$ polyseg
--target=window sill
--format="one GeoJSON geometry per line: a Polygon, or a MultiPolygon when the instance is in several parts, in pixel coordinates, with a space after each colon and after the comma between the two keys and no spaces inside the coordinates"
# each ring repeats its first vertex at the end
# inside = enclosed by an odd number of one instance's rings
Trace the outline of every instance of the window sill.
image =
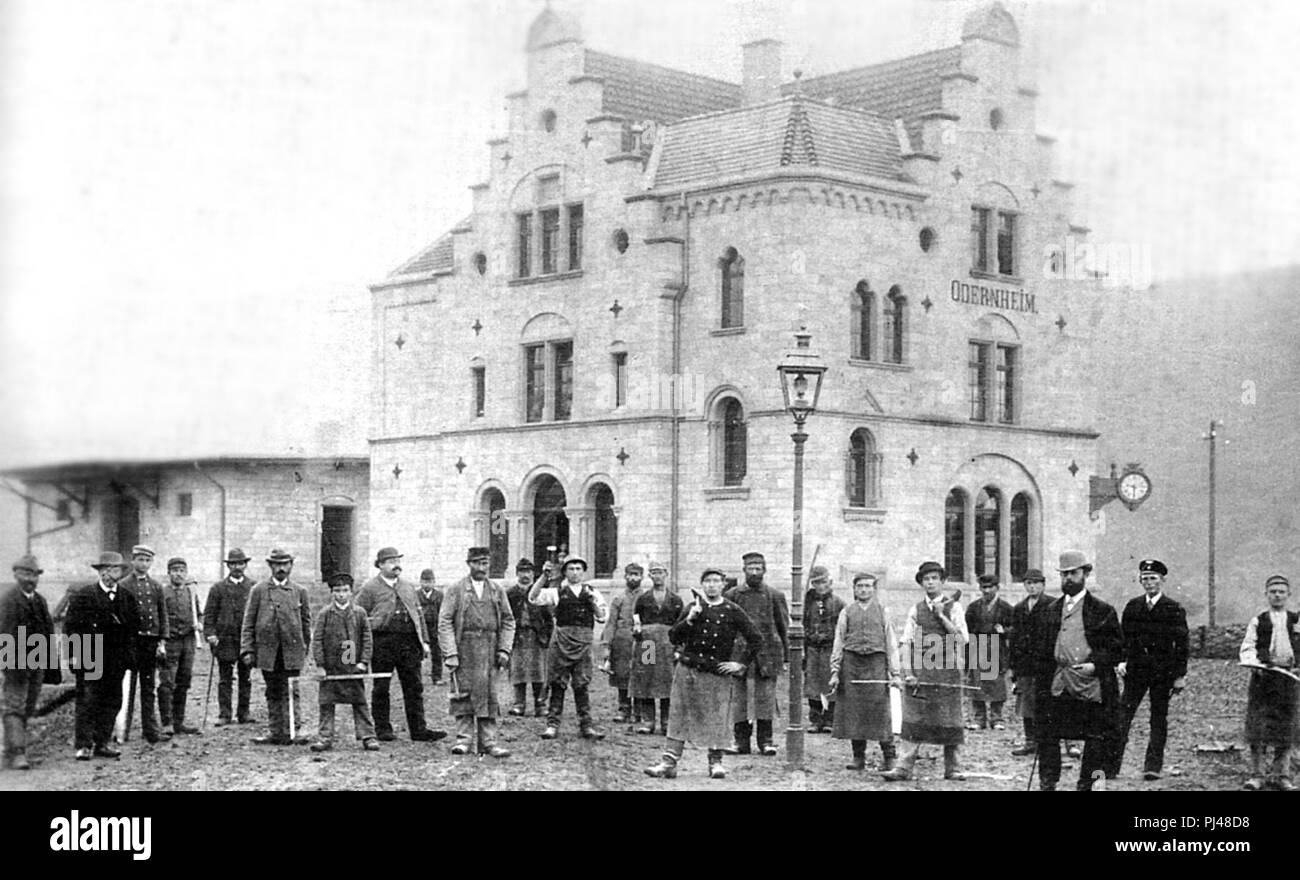
{"type": "Polygon", "coordinates": [[[883,523],[885,517],[887,512],[885,508],[865,507],[842,507],[843,518],[845,522],[863,521],[870,522],[883,523]]]}
{"type": "Polygon", "coordinates": [[[1014,275],[1005,275],[972,268],[970,271],[970,277],[979,279],[998,282],[1016,286],[1024,286],[1024,280],[1022,276],[1014,275]]]}
{"type": "Polygon", "coordinates": [[[880,369],[888,371],[903,372],[910,372],[914,368],[909,364],[878,361],[850,357],[847,362],[851,366],[872,369],[880,369]]]}
{"type": "Polygon", "coordinates": [[[971,424],[986,425],[992,427],[1019,427],[1019,420],[1007,421],[986,419],[978,419],[972,418],[968,420],[971,424]]]}
{"type": "Polygon", "coordinates": [[[713,336],[726,336],[741,335],[745,334],[746,329],[743,325],[739,327],[719,328],[713,329],[709,332],[713,336]]]}
{"type": "Polygon", "coordinates": [[[583,270],[579,269],[561,273],[556,273],[512,279],[507,282],[508,286],[514,287],[556,281],[568,280],[578,278],[583,275],[583,270]]]}
{"type": "Polygon", "coordinates": [[[727,486],[723,487],[704,488],[704,496],[706,501],[727,500],[747,500],[750,495],[750,488],[746,486],[727,486]]]}

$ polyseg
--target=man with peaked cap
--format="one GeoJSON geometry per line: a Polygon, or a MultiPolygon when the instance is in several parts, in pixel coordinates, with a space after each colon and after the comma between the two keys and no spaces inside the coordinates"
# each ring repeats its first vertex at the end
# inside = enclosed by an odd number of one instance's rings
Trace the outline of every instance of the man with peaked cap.
{"type": "Polygon", "coordinates": [[[1245,790],[1259,791],[1269,782],[1278,790],[1295,791],[1291,770],[1291,757],[1298,738],[1298,724],[1300,720],[1300,685],[1294,677],[1300,654],[1300,615],[1286,608],[1292,591],[1289,581],[1284,575],[1276,574],[1267,578],[1265,583],[1266,609],[1250,621],[1239,652],[1240,664],[1253,668],[1249,683],[1245,722],[1245,738],[1251,750],[1251,775],[1243,786],[1245,790]],[[1271,776],[1266,777],[1262,768],[1269,747],[1275,749],[1271,776]]]}
{"type": "Polygon", "coordinates": [[[487,547],[470,547],[467,553],[468,575],[447,589],[440,609],[438,636],[451,682],[450,711],[456,722],[456,742],[451,752],[459,756],[473,752],[497,758],[507,758],[511,753],[497,742],[497,720],[500,714],[497,692],[498,674],[509,669],[516,624],[505,589],[488,578],[490,554],[487,547]]]}
{"type": "Polygon", "coordinates": [[[804,675],[804,693],[809,709],[809,733],[820,733],[829,731],[833,725],[836,695],[829,683],[836,626],[845,603],[832,592],[833,582],[826,566],[816,565],[809,571],[809,587],[804,598],[804,618],[805,646],[803,667],[804,675]],[[828,705],[823,709],[822,697],[827,699],[828,705]]]}
{"type": "Polygon", "coordinates": [[[1036,677],[1037,697],[1038,758],[1041,790],[1054,790],[1061,774],[1060,739],[1081,739],[1085,740],[1077,790],[1090,791],[1096,778],[1104,776],[1112,764],[1121,718],[1115,666],[1123,660],[1124,642],[1119,620],[1114,608],[1088,591],[1085,585],[1093,567],[1083,552],[1069,549],[1060,555],[1059,570],[1063,595],[1051,607],[1033,650],[1036,667],[1049,671],[1036,677]]]}
{"type": "Polygon", "coordinates": [[[746,583],[727,590],[723,596],[746,612],[763,637],[763,646],[753,663],[748,664],[745,677],[737,681],[733,693],[733,725],[734,741],[731,751],[737,754],[750,754],[750,737],[756,721],[758,750],[765,756],[774,756],[777,752],[773,737],[773,722],[776,712],[776,684],[788,654],[788,608],[784,594],[763,583],[766,570],[765,559],[761,553],[752,552],[742,555],[746,583]]]}
{"type": "Polygon", "coordinates": [[[900,659],[906,685],[902,699],[902,749],[894,768],[881,774],[891,782],[910,779],[922,743],[940,744],[944,750],[944,776],[946,780],[963,781],[965,777],[960,767],[959,748],[964,741],[962,712],[963,664],[969,639],[962,607],[958,600],[942,593],[946,570],[937,562],[927,561],[920,566],[914,578],[924,593],[923,599],[909,609],[901,640],[900,659]]]}
{"type": "Polygon", "coordinates": [[[1122,699],[1123,719],[1109,775],[1118,775],[1127,744],[1130,727],[1144,695],[1150,692],[1150,734],[1145,757],[1143,778],[1148,781],[1159,779],[1162,772],[1168,723],[1167,716],[1171,696],[1180,693],[1185,688],[1189,650],[1189,632],[1184,608],[1163,592],[1168,568],[1158,559],[1144,559],[1139,564],[1139,581],[1145,595],[1134,598],[1125,607],[1121,621],[1124,643],[1124,660],[1117,665],[1117,672],[1124,682],[1122,699]]]}
{"type": "Polygon", "coordinates": [[[266,688],[269,734],[252,739],[258,745],[291,745],[295,734],[289,727],[288,707],[290,678],[296,678],[306,662],[310,645],[312,623],[309,596],[306,588],[290,579],[294,557],[280,548],[272,550],[266,560],[271,570],[271,576],[255,585],[250,593],[242,624],[240,650],[241,661],[248,666],[256,665],[262,672],[266,688]]]}
{"type": "Polygon", "coordinates": [[[593,725],[590,708],[589,687],[592,676],[592,649],[595,625],[607,620],[607,606],[602,594],[584,580],[587,569],[586,560],[571,555],[563,563],[562,572],[564,579],[557,587],[543,587],[540,581],[529,590],[529,603],[552,609],[555,623],[547,656],[547,667],[550,693],[547,726],[541,738],[553,739],[557,736],[565,699],[566,684],[572,685],[580,726],[580,735],[585,738],[601,739],[605,731],[593,725]]]}
{"type": "Polygon", "coordinates": [[[0,638],[11,640],[15,650],[5,655],[7,663],[0,668],[4,688],[0,692],[0,715],[3,719],[4,739],[3,769],[30,770],[31,763],[26,753],[27,737],[26,729],[27,719],[34,715],[43,683],[59,683],[58,655],[54,645],[53,623],[46,600],[37,590],[39,576],[43,573],[35,556],[26,553],[12,564],[16,584],[0,595],[0,638]],[[29,647],[44,645],[44,666],[39,668],[17,663],[19,652],[25,657],[31,653],[29,647]]]}
{"type": "Polygon", "coordinates": [[[436,578],[433,569],[427,568],[421,571],[417,598],[425,623],[426,633],[429,638],[431,683],[436,686],[443,682],[443,671],[442,656],[437,636],[437,628],[443,592],[436,585],[436,578]]]}
{"type": "Polygon", "coordinates": [[[1011,674],[1017,698],[1017,712],[1022,718],[1025,742],[1011,751],[1012,756],[1034,755],[1037,750],[1036,720],[1038,713],[1036,706],[1036,680],[1039,675],[1054,673],[1054,666],[1045,669],[1038,666],[1033,647],[1039,637],[1037,633],[1044,624],[1044,616],[1054,600],[1044,594],[1045,578],[1039,569],[1029,569],[1024,573],[1023,580],[1027,596],[1013,608],[1012,626],[1008,636],[1011,674]]]}
{"type": "MultiPolygon", "coordinates": [[[[426,723],[421,675],[423,662],[431,653],[424,615],[417,597],[417,588],[400,576],[402,555],[394,547],[385,547],[378,552],[374,565],[380,572],[364,584],[356,596],[355,603],[369,615],[374,640],[373,671],[377,673],[396,672],[402,687],[405,714],[412,741],[438,741],[446,736],[445,730],[428,728],[426,723]]],[[[376,678],[372,695],[372,709],[378,738],[383,741],[396,740],[391,720],[390,697],[391,679],[376,678]]]]}
{"type": "Polygon", "coordinates": [[[968,658],[969,682],[975,690],[970,690],[973,718],[967,729],[986,729],[1004,730],[1003,706],[1007,698],[1007,672],[1009,658],[1006,633],[1012,628],[1014,608],[998,596],[1000,584],[995,575],[982,575],[977,579],[981,596],[968,606],[965,613],[968,634],[970,638],[968,658]],[[992,668],[981,668],[986,660],[992,668]]]}
{"type": "Polygon", "coordinates": [[[866,572],[856,574],[853,579],[854,602],[843,609],[837,618],[827,687],[838,695],[832,733],[833,738],[850,740],[853,760],[846,769],[865,770],[867,740],[878,741],[882,755],[882,771],[894,769],[896,751],[893,741],[893,719],[890,686],[902,686],[896,637],[889,613],[877,596],[877,577],[866,572]]]}
{"type": "Polygon", "coordinates": [[[185,723],[186,702],[191,682],[197,640],[202,639],[202,619],[193,580],[189,578],[186,560],[180,557],[171,557],[167,563],[168,583],[163,589],[169,636],[164,641],[167,662],[159,670],[158,701],[163,724],[170,725],[174,734],[201,734],[200,728],[185,723]]]}
{"type": "Polygon", "coordinates": [[[608,615],[601,639],[605,655],[604,668],[609,677],[610,686],[616,690],[618,695],[618,713],[614,719],[615,723],[640,722],[639,716],[634,710],[629,697],[629,678],[631,667],[635,605],[642,591],[641,585],[644,568],[634,561],[625,567],[625,589],[615,594],[609,601],[608,615]]]}
{"type": "Polygon", "coordinates": [[[214,653],[219,674],[218,691],[219,715],[216,726],[231,724],[233,716],[240,724],[253,722],[250,712],[251,679],[249,666],[239,662],[240,644],[244,613],[253,583],[245,574],[250,559],[239,547],[229,551],[224,562],[228,571],[227,576],[210,587],[204,611],[203,627],[208,645],[214,653]],[[232,716],[232,694],[236,673],[238,677],[238,715],[232,716]]]}
{"type": "Polygon", "coordinates": [[[120,553],[105,550],[91,567],[97,570],[99,577],[97,581],[79,588],[72,594],[65,623],[65,634],[83,638],[102,638],[98,667],[87,669],[81,664],[75,669],[76,687],[76,709],[75,742],[77,760],[89,760],[93,757],[118,758],[121,753],[109,745],[115,718],[122,705],[122,685],[126,672],[131,669],[138,656],[136,641],[140,627],[138,604],[134,594],[117,586],[126,564],[120,553]]]}
{"type": "Polygon", "coordinates": [[[639,734],[653,734],[655,730],[656,699],[659,707],[659,733],[667,735],[674,667],[670,630],[684,614],[683,600],[666,583],[667,569],[661,562],[651,562],[649,568],[652,584],[650,588],[642,591],[634,607],[634,646],[629,681],[630,696],[635,702],[641,722],[635,732],[639,734]]]}
{"type": "Polygon", "coordinates": [[[553,616],[550,608],[531,604],[526,600],[536,577],[532,561],[522,557],[516,565],[516,584],[506,591],[516,625],[511,656],[510,678],[513,689],[513,702],[509,714],[513,716],[523,716],[527,714],[528,687],[532,687],[534,717],[544,717],[546,710],[547,679],[546,658],[553,625],[553,616]]]}
{"type": "MultiPolygon", "coordinates": [[[[170,732],[159,727],[159,716],[155,710],[156,698],[156,682],[159,666],[166,663],[166,641],[169,636],[168,622],[162,585],[148,574],[155,557],[154,550],[146,545],[135,545],[131,552],[131,570],[119,583],[119,587],[134,594],[139,606],[140,629],[136,643],[138,654],[133,671],[136,675],[139,698],[142,733],[147,742],[156,743],[170,738],[170,732]]],[[[163,726],[168,726],[168,711],[164,711],[163,726]]]]}
{"type": "Polygon", "coordinates": [[[688,741],[707,750],[710,779],[723,779],[727,775],[722,763],[725,746],[732,732],[728,730],[732,705],[731,692],[735,679],[745,674],[746,665],[753,662],[763,646],[763,637],[747,614],[722,594],[726,576],[720,569],[708,568],[700,575],[703,594],[693,590],[695,601],[687,607],[687,613],[670,630],[671,643],[678,647],[678,661],[674,669],[669,721],[664,751],[660,763],[643,769],[652,778],[676,778],[678,765],[688,741]]]}

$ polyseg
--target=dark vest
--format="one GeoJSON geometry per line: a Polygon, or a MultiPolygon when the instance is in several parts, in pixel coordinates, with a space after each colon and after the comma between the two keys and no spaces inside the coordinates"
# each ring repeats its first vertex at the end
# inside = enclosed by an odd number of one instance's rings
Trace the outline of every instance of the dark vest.
{"type": "Polygon", "coordinates": [[[930,645],[937,643],[942,645],[943,669],[957,668],[955,646],[955,639],[950,639],[948,631],[935,612],[931,611],[927,602],[923,600],[916,607],[916,622],[918,632],[913,643],[914,668],[920,668],[923,656],[933,656],[930,645]]]}
{"type": "MultiPolygon", "coordinates": [[[[1272,622],[1269,611],[1264,611],[1257,620],[1257,635],[1256,646],[1258,661],[1266,664],[1271,662],[1272,622]]],[[[1296,662],[1300,662],[1300,636],[1295,631],[1296,624],[1300,619],[1300,613],[1287,611],[1286,616],[1293,656],[1296,662]]]]}
{"type": "Polygon", "coordinates": [[[567,589],[558,589],[558,600],[554,613],[555,626],[593,628],[595,624],[595,603],[590,593],[591,588],[584,584],[580,586],[579,593],[576,597],[567,589]]]}
{"type": "Polygon", "coordinates": [[[811,646],[827,647],[833,644],[839,611],[833,594],[828,593],[823,597],[809,589],[804,598],[804,619],[805,643],[811,646]]]}
{"type": "Polygon", "coordinates": [[[863,655],[887,652],[888,648],[884,626],[884,618],[882,610],[878,603],[873,601],[864,608],[855,602],[847,606],[844,650],[863,655]]]}

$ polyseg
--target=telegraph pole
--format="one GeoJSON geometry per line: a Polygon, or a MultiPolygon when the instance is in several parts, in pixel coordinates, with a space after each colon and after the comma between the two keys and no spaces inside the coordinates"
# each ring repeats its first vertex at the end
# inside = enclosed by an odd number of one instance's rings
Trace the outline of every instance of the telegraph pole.
{"type": "Polygon", "coordinates": [[[1211,420],[1208,433],[1203,438],[1209,441],[1209,507],[1208,530],[1208,626],[1212,629],[1215,625],[1215,606],[1216,600],[1215,589],[1216,537],[1216,448],[1217,428],[1222,427],[1222,421],[1211,420]]]}

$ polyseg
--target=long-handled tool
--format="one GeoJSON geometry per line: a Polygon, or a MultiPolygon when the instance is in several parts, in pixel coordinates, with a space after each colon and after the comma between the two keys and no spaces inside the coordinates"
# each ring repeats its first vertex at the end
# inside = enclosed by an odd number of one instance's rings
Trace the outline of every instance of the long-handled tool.
{"type": "Polygon", "coordinates": [[[203,718],[201,729],[206,732],[206,727],[208,719],[215,664],[215,650],[211,655],[203,718]]]}
{"type": "Polygon", "coordinates": [[[293,676],[286,679],[288,686],[288,723],[290,740],[297,739],[297,729],[295,721],[294,692],[298,676],[293,676]]]}
{"type": "Polygon", "coordinates": [[[355,680],[373,679],[386,678],[391,679],[395,671],[380,673],[368,673],[325,675],[320,675],[316,676],[316,681],[332,681],[355,680]]]}
{"type": "Polygon", "coordinates": [[[1027,784],[1026,791],[1031,790],[1033,781],[1038,761],[1038,749],[1035,749],[1034,756],[1027,784]]]}
{"type": "Polygon", "coordinates": [[[130,671],[128,698],[126,716],[122,738],[122,742],[125,743],[129,740],[133,720],[136,697],[138,678],[138,671],[134,669],[130,671]]]}

